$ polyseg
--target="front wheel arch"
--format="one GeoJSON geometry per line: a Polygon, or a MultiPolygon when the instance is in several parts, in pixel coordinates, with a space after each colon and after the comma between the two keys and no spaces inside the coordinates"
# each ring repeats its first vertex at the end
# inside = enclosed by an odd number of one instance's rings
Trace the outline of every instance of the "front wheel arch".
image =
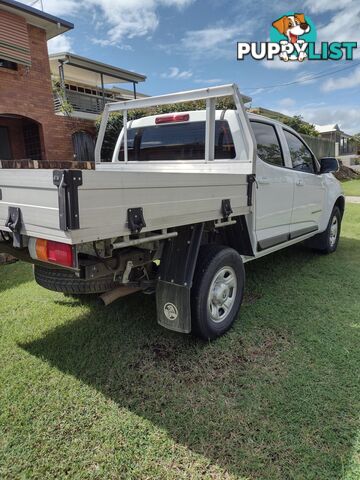
{"type": "Polygon", "coordinates": [[[341,217],[342,218],[344,214],[345,206],[345,200],[344,196],[339,196],[336,201],[333,208],[338,207],[340,211],[341,217]]]}

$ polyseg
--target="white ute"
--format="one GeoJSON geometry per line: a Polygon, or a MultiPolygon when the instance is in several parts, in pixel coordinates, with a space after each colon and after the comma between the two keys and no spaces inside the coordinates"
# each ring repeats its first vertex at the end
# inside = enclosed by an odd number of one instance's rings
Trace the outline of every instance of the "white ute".
{"type": "Polygon", "coordinates": [[[156,292],[158,323],[169,329],[186,333],[193,332],[204,339],[212,339],[226,332],[237,317],[243,298],[245,278],[244,263],[305,240],[309,247],[325,253],[333,253],[337,248],[345,202],[340,185],[332,173],[338,169],[337,159],[328,157],[318,160],[304,141],[294,130],[271,119],[246,113],[236,84],[221,86],[142,99],[106,104],[96,147],[96,170],[30,170],[0,169],[0,250],[34,264],[35,279],[42,287],[73,295],[99,293],[106,304],[133,291],[156,292]],[[102,146],[109,115],[113,112],[123,112],[124,124],[111,159],[101,159],[102,146]],[[139,109],[174,103],[174,112],[127,121],[127,110],[139,109]],[[206,111],[176,112],[176,103],[205,99],[206,111]],[[215,110],[216,98],[233,96],[236,110],[215,110]]]}

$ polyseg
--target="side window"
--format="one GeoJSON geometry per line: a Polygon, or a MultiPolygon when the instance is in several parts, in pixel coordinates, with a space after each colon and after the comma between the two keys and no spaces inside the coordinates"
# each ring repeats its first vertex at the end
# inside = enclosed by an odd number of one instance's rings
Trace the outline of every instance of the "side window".
{"type": "Polygon", "coordinates": [[[314,159],[312,154],[303,142],[296,136],[290,132],[284,129],[284,133],[288,144],[293,169],[309,173],[315,173],[314,159]]]}
{"type": "Polygon", "coordinates": [[[268,163],[278,166],[284,166],[284,163],[281,149],[278,137],[275,129],[272,125],[255,121],[251,121],[251,125],[257,142],[257,154],[259,158],[268,163]]]}

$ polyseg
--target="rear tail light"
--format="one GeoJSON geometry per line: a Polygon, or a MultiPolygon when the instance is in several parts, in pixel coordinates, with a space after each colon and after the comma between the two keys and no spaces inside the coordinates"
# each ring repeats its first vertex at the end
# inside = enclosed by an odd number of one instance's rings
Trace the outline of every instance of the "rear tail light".
{"type": "Polygon", "coordinates": [[[51,262],[69,267],[73,265],[73,250],[71,245],[61,243],[52,241],[48,241],[47,244],[48,261],[51,262]]]}
{"type": "Polygon", "coordinates": [[[189,114],[172,114],[174,115],[169,115],[158,117],[155,118],[155,124],[171,123],[176,122],[180,122],[189,121],[189,114]]]}
{"type": "Polygon", "coordinates": [[[74,265],[73,247],[70,245],[58,242],[48,240],[40,239],[35,239],[35,245],[29,243],[29,250],[32,257],[42,261],[44,261],[68,267],[73,267],[74,265]]]}

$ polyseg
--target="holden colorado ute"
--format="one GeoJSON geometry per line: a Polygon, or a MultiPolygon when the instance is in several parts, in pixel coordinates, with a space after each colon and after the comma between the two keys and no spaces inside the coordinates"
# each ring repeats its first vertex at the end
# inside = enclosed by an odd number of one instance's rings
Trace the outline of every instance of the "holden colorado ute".
{"type": "Polygon", "coordinates": [[[318,160],[298,133],[277,121],[246,113],[236,84],[106,104],[95,150],[96,170],[0,169],[0,250],[33,263],[36,282],[46,288],[72,295],[100,293],[105,303],[137,291],[156,294],[157,320],[165,328],[186,333],[193,332],[206,340],[218,337],[228,330],[238,315],[244,294],[245,263],[304,240],[311,248],[330,254],[337,249],[345,202],[341,187],[332,173],[338,169],[337,159],[328,157],[318,160]],[[123,112],[124,127],[118,138],[111,161],[101,161],[101,150],[109,114],[123,112]],[[174,113],[149,116],[128,122],[127,110],[174,103],[174,113]],[[203,111],[176,112],[176,103],[205,99],[206,107],[203,111]],[[216,98],[233,96],[236,109],[216,111],[216,98]]]}

